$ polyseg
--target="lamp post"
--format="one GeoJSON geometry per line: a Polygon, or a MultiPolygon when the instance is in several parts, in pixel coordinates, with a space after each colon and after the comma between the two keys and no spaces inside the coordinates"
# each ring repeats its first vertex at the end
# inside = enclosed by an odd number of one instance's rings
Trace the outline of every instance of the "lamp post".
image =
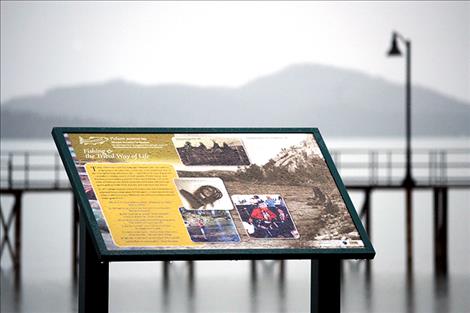
{"type": "Polygon", "coordinates": [[[388,56],[401,56],[402,54],[399,48],[398,40],[402,41],[405,45],[406,49],[406,94],[405,98],[406,110],[406,168],[405,177],[402,183],[403,186],[414,186],[415,182],[412,176],[411,149],[411,41],[405,38],[397,32],[393,32],[392,37],[391,46],[388,52],[388,56]]]}
{"type": "Polygon", "coordinates": [[[398,41],[400,41],[406,46],[406,92],[405,96],[406,114],[406,166],[405,177],[401,185],[405,188],[406,194],[406,243],[407,269],[411,274],[412,270],[413,249],[412,224],[412,190],[415,185],[415,182],[412,176],[411,149],[411,41],[397,32],[393,32],[390,50],[388,52],[388,56],[401,56],[402,54],[399,48],[398,41]]]}

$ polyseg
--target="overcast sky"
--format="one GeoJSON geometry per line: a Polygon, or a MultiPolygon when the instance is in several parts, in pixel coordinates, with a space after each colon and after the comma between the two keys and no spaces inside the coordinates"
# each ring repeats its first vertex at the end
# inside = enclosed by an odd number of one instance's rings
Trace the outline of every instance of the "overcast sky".
{"type": "Polygon", "coordinates": [[[413,81],[459,99],[470,100],[470,2],[397,2],[363,3],[293,2],[231,2],[227,3],[203,2],[146,2],[136,3],[114,2],[45,2],[13,2],[1,1],[1,102],[16,96],[41,93],[53,87],[98,82],[119,78],[144,84],[181,83],[200,85],[238,86],[260,76],[274,72],[294,63],[315,63],[355,69],[398,82],[404,82],[404,58],[385,58],[393,28],[413,40],[413,81]]]}

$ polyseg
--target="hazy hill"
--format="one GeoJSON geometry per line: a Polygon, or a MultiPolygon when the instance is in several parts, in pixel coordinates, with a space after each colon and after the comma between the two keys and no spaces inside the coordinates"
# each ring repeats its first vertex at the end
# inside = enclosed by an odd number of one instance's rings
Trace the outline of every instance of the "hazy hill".
{"type": "MultiPolygon", "coordinates": [[[[150,126],[154,127],[217,126],[223,127],[240,126],[262,127],[279,126],[315,126],[320,128],[324,134],[331,136],[390,136],[403,134],[404,122],[404,87],[399,85],[355,71],[319,65],[296,65],[250,82],[238,88],[205,88],[182,85],[166,85],[144,86],[119,80],[98,84],[56,88],[43,95],[17,98],[1,103],[1,137],[47,137],[53,126],[150,126]]],[[[470,105],[422,87],[413,86],[413,131],[415,135],[439,136],[470,136],[470,105]]]]}

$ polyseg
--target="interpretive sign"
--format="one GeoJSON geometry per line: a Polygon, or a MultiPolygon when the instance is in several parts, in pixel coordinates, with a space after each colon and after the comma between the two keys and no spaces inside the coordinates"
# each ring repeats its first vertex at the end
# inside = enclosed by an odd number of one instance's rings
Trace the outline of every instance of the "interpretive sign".
{"type": "Polygon", "coordinates": [[[177,255],[181,258],[198,254],[219,258],[224,255],[252,258],[246,255],[294,254],[304,258],[312,258],[313,254],[338,253],[350,258],[373,257],[374,251],[335,168],[330,156],[317,129],[176,129],[54,128],[53,135],[75,192],[78,196],[100,254],[109,257],[149,255],[177,255]]]}

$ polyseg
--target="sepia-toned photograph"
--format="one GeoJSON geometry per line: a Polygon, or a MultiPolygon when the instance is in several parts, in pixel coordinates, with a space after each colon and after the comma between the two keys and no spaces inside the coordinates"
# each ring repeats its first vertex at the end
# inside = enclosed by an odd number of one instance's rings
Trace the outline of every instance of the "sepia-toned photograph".
{"type": "Polygon", "coordinates": [[[234,223],[229,211],[221,210],[188,210],[184,208],[180,208],[180,212],[182,216],[189,235],[190,235],[192,242],[239,242],[240,238],[237,231],[234,223]]]}
{"type": "MultiPolygon", "coordinates": [[[[309,246],[321,248],[363,247],[363,243],[315,140],[311,134],[304,134],[299,137],[291,135],[287,136],[296,141],[280,139],[272,140],[268,146],[262,144],[265,139],[261,136],[254,138],[247,138],[245,134],[239,135],[250,148],[249,153],[255,158],[262,154],[265,161],[232,170],[224,170],[212,169],[204,171],[177,170],[179,177],[218,177],[222,179],[230,195],[247,195],[231,198],[241,216],[233,215],[238,228],[247,230],[248,238],[296,238],[300,236],[301,240],[293,240],[289,241],[289,247],[298,248],[309,246]],[[246,216],[250,215],[258,204],[264,207],[268,195],[274,197],[281,197],[287,213],[294,225],[292,229],[298,232],[280,235],[278,229],[267,221],[262,221],[256,226],[254,218],[251,223],[246,216]],[[242,210],[245,206],[247,211],[242,210]]],[[[256,240],[256,244],[265,247],[273,248],[284,246],[285,242],[277,240],[256,240]]],[[[276,213],[269,218],[274,221],[276,213]]],[[[245,238],[242,238],[241,244],[245,244],[245,238]]],[[[252,240],[249,245],[255,244],[252,240]]]]}
{"type": "Polygon", "coordinates": [[[297,230],[283,198],[279,195],[233,195],[232,199],[236,207],[242,221],[243,226],[245,230],[251,238],[282,239],[298,239],[300,236],[297,230]]]}
{"type": "Polygon", "coordinates": [[[232,138],[210,137],[174,137],[173,141],[182,163],[188,166],[201,165],[216,166],[234,166],[249,165],[250,163],[248,156],[241,140],[232,138]]]}

